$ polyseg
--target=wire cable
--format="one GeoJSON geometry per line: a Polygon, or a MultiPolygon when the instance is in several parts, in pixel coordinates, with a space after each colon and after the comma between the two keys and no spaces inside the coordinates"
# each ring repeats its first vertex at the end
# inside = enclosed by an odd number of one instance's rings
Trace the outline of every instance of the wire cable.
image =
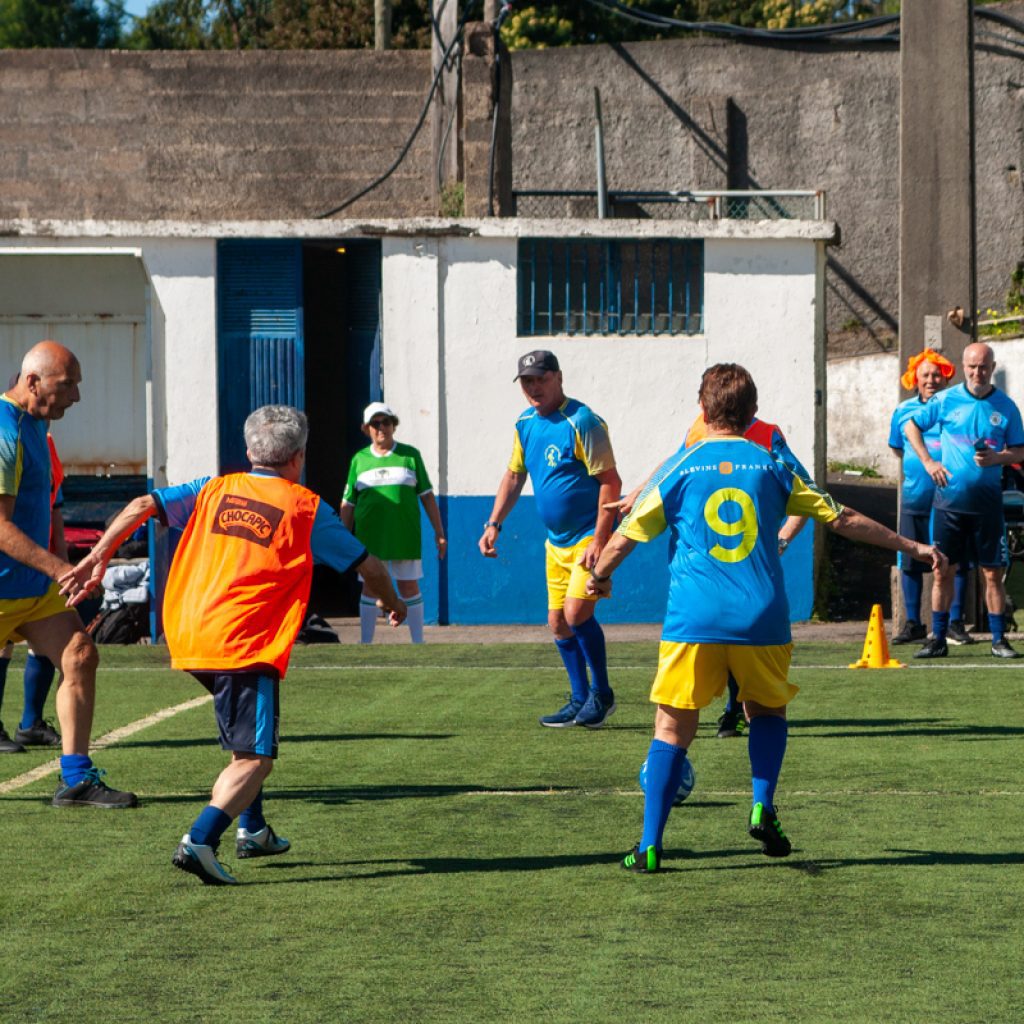
{"type": "Polygon", "coordinates": [[[426,99],[416,124],[396,158],[389,168],[366,186],[336,207],[317,215],[315,219],[325,219],[333,216],[345,209],[378,187],[394,173],[404,160],[423,126],[431,107],[431,103],[452,52],[461,41],[465,25],[476,4],[476,0],[469,0],[464,13],[458,24],[452,39],[442,55],[428,91],[426,99]]]}

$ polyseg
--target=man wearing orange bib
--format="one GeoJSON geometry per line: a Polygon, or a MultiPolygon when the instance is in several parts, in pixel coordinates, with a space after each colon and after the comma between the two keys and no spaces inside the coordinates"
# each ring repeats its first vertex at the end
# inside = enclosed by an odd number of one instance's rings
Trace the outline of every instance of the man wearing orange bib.
{"type": "Polygon", "coordinates": [[[317,495],[300,485],[308,430],[305,414],[288,406],[265,406],[250,414],[243,427],[252,472],[202,479],[137,498],[119,513],[91,553],[68,577],[87,588],[99,582],[114,551],[140,523],[157,514],[165,525],[184,530],[167,580],[163,610],[165,633],[173,667],[190,672],[212,694],[222,747],[233,755],[215,783],[210,802],[178,844],[172,864],[212,885],[236,884],[236,880],[216,858],[220,837],[239,814],[235,853],[240,859],[285,853],[291,845],[267,824],[262,812],[262,787],[278,754],[279,682],[286,673],[291,651],[306,614],[314,561],[342,572],[355,565],[370,583],[395,627],[404,619],[407,609],[394,590],[385,567],[355,539],[317,495]]]}

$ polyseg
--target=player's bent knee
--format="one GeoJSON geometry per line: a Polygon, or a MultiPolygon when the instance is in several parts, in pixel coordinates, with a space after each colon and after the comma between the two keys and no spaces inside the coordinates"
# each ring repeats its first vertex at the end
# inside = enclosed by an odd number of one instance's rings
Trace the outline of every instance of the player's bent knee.
{"type": "Polygon", "coordinates": [[[64,649],[61,660],[61,666],[65,677],[95,676],[99,663],[99,651],[91,636],[86,632],[79,630],[72,635],[64,649]]]}

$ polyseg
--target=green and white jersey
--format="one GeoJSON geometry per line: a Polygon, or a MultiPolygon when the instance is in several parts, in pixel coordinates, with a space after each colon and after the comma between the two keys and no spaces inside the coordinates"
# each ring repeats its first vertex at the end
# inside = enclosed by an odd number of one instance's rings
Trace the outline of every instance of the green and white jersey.
{"type": "Polygon", "coordinates": [[[396,442],[391,451],[383,456],[375,454],[371,446],[361,450],[353,457],[342,501],[355,507],[354,519],[355,535],[371,553],[383,560],[421,559],[421,535],[419,497],[431,491],[432,487],[419,451],[411,446],[396,442]]]}

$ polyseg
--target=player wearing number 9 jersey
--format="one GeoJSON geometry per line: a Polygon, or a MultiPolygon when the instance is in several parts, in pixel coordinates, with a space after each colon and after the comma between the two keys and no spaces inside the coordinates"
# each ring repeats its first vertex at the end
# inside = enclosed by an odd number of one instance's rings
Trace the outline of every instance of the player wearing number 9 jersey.
{"type": "Polygon", "coordinates": [[[636,545],[669,530],[670,589],[657,670],[650,698],[657,706],[654,737],[648,753],[643,832],[639,844],[623,859],[625,869],[645,873],[659,870],[664,830],[699,720],[699,711],[723,691],[730,671],[735,677],[750,721],[749,742],[753,798],[748,830],[768,856],[787,857],[792,847],[778,821],[773,799],[785,752],[787,734],[786,707],[798,689],[787,681],[792,646],[788,609],[777,541],[778,528],[787,515],[808,516],[851,538],[914,554],[941,567],[944,556],[844,507],[785,465],[777,455],[740,436],[757,412],[757,390],[747,370],[734,364],[718,364],[705,371],[699,394],[708,438],[668,460],[644,491],[592,569],[591,592],[607,593],[612,572],[636,545]]]}
{"type": "Polygon", "coordinates": [[[774,454],[739,437],[716,437],[703,440],[668,461],[647,488],[618,532],[631,539],[646,542],[670,528],[670,588],[662,640],[675,642],[762,645],[788,644],[791,638],[789,616],[777,540],[778,528],[787,515],[809,517],[828,524],[844,510],[824,492],[805,482],[774,454]]]}

